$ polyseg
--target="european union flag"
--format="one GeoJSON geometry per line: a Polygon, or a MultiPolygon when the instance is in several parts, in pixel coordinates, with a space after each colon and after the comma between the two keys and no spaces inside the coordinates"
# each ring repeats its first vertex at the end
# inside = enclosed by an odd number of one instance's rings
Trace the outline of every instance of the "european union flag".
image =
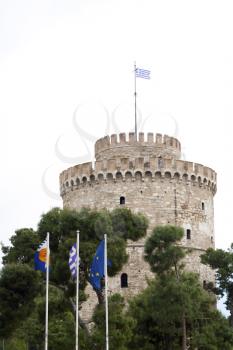
{"type": "Polygon", "coordinates": [[[104,276],[104,258],[105,244],[104,240],[102,240],[97,248],[96,253],[94,257],[91,265],[90,272],[89,280],[94,289],[98,290],[102,289],[101,286],[101,280],[104,276]]]}

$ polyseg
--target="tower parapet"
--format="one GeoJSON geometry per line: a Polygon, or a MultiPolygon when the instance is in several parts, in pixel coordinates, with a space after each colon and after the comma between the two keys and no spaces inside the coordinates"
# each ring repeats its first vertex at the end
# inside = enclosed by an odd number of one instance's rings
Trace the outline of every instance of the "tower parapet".
{"type": "Polygon", "coordinates": [[[95,166],[93,167],[91,162],[77,165],[66,170],[60,174],[60,190],[62,196],[80,186],[93,185],[102,181],[106,183],[120,180],[125,181],[134,181],[139,179],[143,181],[147,180],[156,181],[160,179],[168,179],[178,181],[189,182],[193,185],[210,189],[215,195],[216,189],[216,184],[217,176],[215,171],[208,167],[196,163],[179,160],[168,159],[166,158],[147,157],[129,158],[125,157],[123,158],[119,158],[103,160],[99,160],[95,162],[95,166]]]}
{"type": "Polygon", "coordinates": [[[104,159],[124,157],[141,157],[146,156],[163,157],[175,159],[180,159],[181,153],[181,144],[176,138],[166,135],[150,133],[145,134],[141,131],[137,140],[136,141],[135,133],[131,132],[132,133],[126,134],[127,133],[114,134],[110,136],[106,136],[96,141],[95,146],[95,157],[97,161],[104,159]]]}

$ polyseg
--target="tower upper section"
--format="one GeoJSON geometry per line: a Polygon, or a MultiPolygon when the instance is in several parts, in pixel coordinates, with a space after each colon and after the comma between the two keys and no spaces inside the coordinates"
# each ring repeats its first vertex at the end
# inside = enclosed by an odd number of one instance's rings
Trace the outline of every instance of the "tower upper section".
{"type": "Polygon", "coordinates": [[[180,159],[181,153],[181,144],[176,138],[165,135],[150,133],[145,134],[141,131],[137,140],[136,141],[135,133],[131,132],[132,133],[126,134],[127,133],[114,134],[110,136],[106,136],[96,141],[95,146],[95,157],[97,161],[108,159],[112,159],[126,157],[130,158],[131,157],[135,158],[147,156],[152,157],[159,157],[171,159],[180,159]]]}

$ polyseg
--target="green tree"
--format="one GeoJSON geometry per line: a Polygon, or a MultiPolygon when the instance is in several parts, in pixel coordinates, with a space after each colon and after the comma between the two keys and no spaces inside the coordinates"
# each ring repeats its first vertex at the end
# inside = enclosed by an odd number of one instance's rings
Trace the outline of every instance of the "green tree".
{"type": "Polygon", "coordinates": [[[209,286],[213,291],[216,295],[221,296],[226,295],[226,306],[230,313],[231,314],[230,319],[231,324],[233,327],[233,243],[228,251],[220,249],[215,250],[210,247],[201,257],[202,263],[206,264],[210,266],[215,270],[216,276],[217,286],[213,288],[213,286],[209,286]]]}
{"type": "Polygon", "coordinates": [[[111,260],[111,266],[109,269],[109,275],[113,276],[122,269],[128,258],[126,251],[126,239],[130,238],[135,240],[145,235],[148,224],[147,220],[140,214],[134,214],[128,209],[117,209],[110,212],[106,210],[99,211],[91,210],[85,208],[78,212],[65,209],[55,208],[41,217],[38,227],[38,234],[41,240],[45,239],[47,232],[50,232],[51,250],[51,263],[53,267],[51,271],[51,281],[65,290],[68,296],[73,298],[75,291],[74,284],[70,277],[69,267],[67,262],[69,258],[69,249],[76,240],[76,232],[78,228],[80,232],[80,257],[81,261],[80,270],[80,285],[81,293],[80,300],[85,300],[84,290],[88,281],[89,275],[89,269],[99,241],[104,238],[104,234],[108,234],[108,254],[111,260]],[[135,237],[130,229],[127,235],[129,226],[135,228],[135,237]],[[121,223],[120,229],[116,224],[116,217],[121,223]]]}
{"type": "Polygon", "coordinates": [[[200,285],[197,276],[191,273],[183,273],[179,285],[177,282],[175,275],[166,274],[150,282],[148,288],[130,302],[129,314],[134,320],[136,324],[133,330],[134,335],[131,339],[129,349],[142,350],[150,350],[154,349],[167,350],[181,350],[183,332],[182,325],[182,317],[184,310],[186,315],[187,337],[187,344],[190,350],[198,349],[209,350],[215,350],[220,349],[229,350],[233,348],[233,334],[227,322],[213,306],[213,301],[208,294],[200,285]]]}
{"type": "Polygon", "coordinates": [[[33,307],[34,299],[38,292],[39,286],[38,276],[36,272],[27,265],[25,264],[10,264],[3,267],[1,271],[0,278],[0,337],[6,337],[10,335],[12,331],[17,326],[17,322],[26,318],[30,313],[33,307]]]}
{"type": "MultiPolygon", "coordinates": [[[[181,260],[185,255],[184,249],[176,244],[176,243],[182,239],[184,233],[182,228],[176,226],[170,225],[166,225],[164,226],[157,226],[154,230],[151,236],[147,240],[145,246],[145,260],[149,262],[152,271],[156,273],[161,277],[165,274],[173,275],[175,270],[176,283],[180,286],[181,284],[181,273],[183,266],[181,260]]],[[[183,310],[180,315],[182,322],[182,349],[186,350],[187,346],[186,319],[185,309],[183,306],[183,310]]]]}
{"type": "Polygon", "coordinates": [[[21,263],[33,265],[33,260],[35,251],[37,248],[39,243],[39,238],[37,233],[32,229],[23,228],[25,229],[20,229],[15,231],[15,235],[10,238],[11,246],[7,247],[8,246],[2,246],[2,251],[4,255],[3,258],[3,264],[16,263],[21,263]]]}
{"type": "Polygon", "coordinates": [[[181,260],[185,255],[184,249],[180,246],[175,244],[182,239],[184,233],[182,228],[170,225],[166,225],[164,226],[157,226],[153,231],[152,235],[146,240],[145,247],[145,260],[150,264],[151,270],[159,275],[166,273],[170,273],[175,269],[177,277],[178,276],[183,267],[181,260]]]}
{"type": "Polygon", "coordinates": [[[135,214],[130,209],[124,208],[118,208],[114,210],[110,213],[110,215],[114,234],[125,239],[132,239],[130,240],[136,241],[142,237],[142,233],[145,233],[147,229],[148,225],[148,221],[143,214],[139,213],[135,214]]]}
{"type": "Polygon", "coordinates": [[[3,344],[0,339],[0,349],[9,350],[27,350],[27,344],[22,340],[15,337],[12,337],[6,341],[4,340],[3,339],[4,343],[4,347],[3,344]]]}
{"type": "MultiPolygon", "coordinates": [[[[73,313],[71,312],[69,302],[65,297],[63,291],[56,287],[57,286],[50,285],[49,292],[49,349],[56,350],[67,348],[71,349],[74,348],[75,334],[75,329],[73,313]]],[[[21,322],[14,335],[17,339],[21,339],[30,345],[30,349],[39,350],[44,347],[44,338],[45,302],[44,295],[45,291],[43,286],[42,295],[35,298],[34,307],[29,317],[23,322],[21,322]]]]}
{"type": "MultiPolygon", "coordinates": [[[[134,322],[133,318],[126,314],[124,309],[125,307],[124,300],[119,294],[115,294],[109,298],[109,346],[110,350],[125,350],[129,349],[128,344],[133,335],[132,329],[133,331],[134,322]]],[[[93,317],[93,320],[95,323],[92,335],[91,337],[92,349],[97,350],[105,350],[105,309],[104,305],[98,305],[95,310],[93,317]]]]}
{"type": "MultiPolygon", "coordinates": [[[[205,332],[213,316],[213,308],[214,300],[207,292],[203,290],[199,283],[198,278],[195,274],[188,273],[183,270],[184,266],[183,259],[189,251],[185,251],[179,243],[183,236],[183,229],[175,226],[166,225],[156,227],[151,235],[147,240],[145,246],[145,259],[149,262],[152,271],[156,273],[156,280],[149,286],[148,291],[139,296],[131,307],[131,311],[138,322],[139,328],[135,332],[141,341],[141,345],[146,349],[152,349],[155,345],[162,349],[187,349],[188,342],[194,350],[199,339],[195,336],[197,326],[199,331],[203,333],[203,339],[206,339],[205,332]],[[144,337],[139,336],[144,333],[144,337]],[[147,328],[144,327],[146,323],[147,328]]],[[[212,344],[214,347],[217,343],[212,331],[213,340],[212,344]]],[[[136,346],[137,341],[133,342],[133,346],[136,346]]],[[[214,330],[213,323],[210,329],[214,330]]]]}
{"type": "Polygon", "coordinates": [[[233,350],[233,335],[232,330],[227,319],[221,315],[221,313],[216,310],[210,309],[210,312],[207,317],[202,319],[201,329],[199,325],[200,321],[196,324],[196,328],[193,329],[193,343],[197,349],[214,350],[224,349],[225,350],[233,350]]]}
{"type": "MultiPolygon", "coordinates": [[[[0,280],[1,313],[0,315],[1,335],[8,338],[14,333],[23,339],[36,349],[41,347],[44,319],[44,299],[45,277],[43,273],[33,270],[34,253],[40,243],[45,239],[47,232],[50,232],[51,267],[50,280],[50,300],[49,304],[50,312],[50,349],[64,348],[65,338],[72,348],[70,341],[75,338],[70,335],[74,331],[75,301],[75,282],[71,277],[68,264],[70,247],[76,242],[76,231],[80,230],[80,305],[87,297],[84,291],[88,282],[90,266],[97,247],[104,234],[108,234],[108,254],[112,264],[109,268],[109,275],[114,276],[122,267],[128,258],[126,250],[126,242],[128,238],[135,240],[145,235],[148,223],[146,219],[140,214],[134,214],[128,209],[121,209],[110,212],[106,210],[99,211],[83,209],[78,212],[66,209],[54,208],[47,213],[43,214],[36,230],[26,229],[17,230],[10,240],[12,246],[2,248],[4,254],[3,261],[4,265],[0,280]],[[14,281],[17,277],[17,271],[19,271],[19,281],[24,279],[25,285],[21,282],[21,290],[16,289],[15,294],[16,302],[11,305],[11,301],[8,296],[14,285],[19,285],[14,281]],[[6,284],[8,273],[5,273],[9,269],[15,270],[8,276],[13,276],[8,284],[6,284]],[[20,328],[16,325],[20,319],[20,328]],[[13,316],[13,306],[16,311],[13,316]],[[31,327],[28,322],[33,321],[31,327]],[[53,337],[56,332],[59,336],[53,337]],[[116,222],[121,223],[120,228],[116,222]],[[34,309],[30,303],[34,303],[34,309]],[[21,311],[24,316],[21,318],[21,311]]],[[[88,347],[87,332],[84,323],[79,320],[84,329],[80,331],[80,336],[83,341],[82,349],[88,347]]]]}

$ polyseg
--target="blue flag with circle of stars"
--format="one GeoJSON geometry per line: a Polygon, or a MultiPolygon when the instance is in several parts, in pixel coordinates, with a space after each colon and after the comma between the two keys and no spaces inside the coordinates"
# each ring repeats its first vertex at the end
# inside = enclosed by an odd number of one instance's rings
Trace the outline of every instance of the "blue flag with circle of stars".
{"type": "Polygon", "coordinates": [[[89,279],[90,283],[94,289],[99,290],[101,289],[101,278],[105,277],[104,276],[104,253],[105,249],[104,244],[105,243],[104,240],[102,240],[97,248],[96,253],[93,259],[90,270],[90,274],[89,279]]]}

